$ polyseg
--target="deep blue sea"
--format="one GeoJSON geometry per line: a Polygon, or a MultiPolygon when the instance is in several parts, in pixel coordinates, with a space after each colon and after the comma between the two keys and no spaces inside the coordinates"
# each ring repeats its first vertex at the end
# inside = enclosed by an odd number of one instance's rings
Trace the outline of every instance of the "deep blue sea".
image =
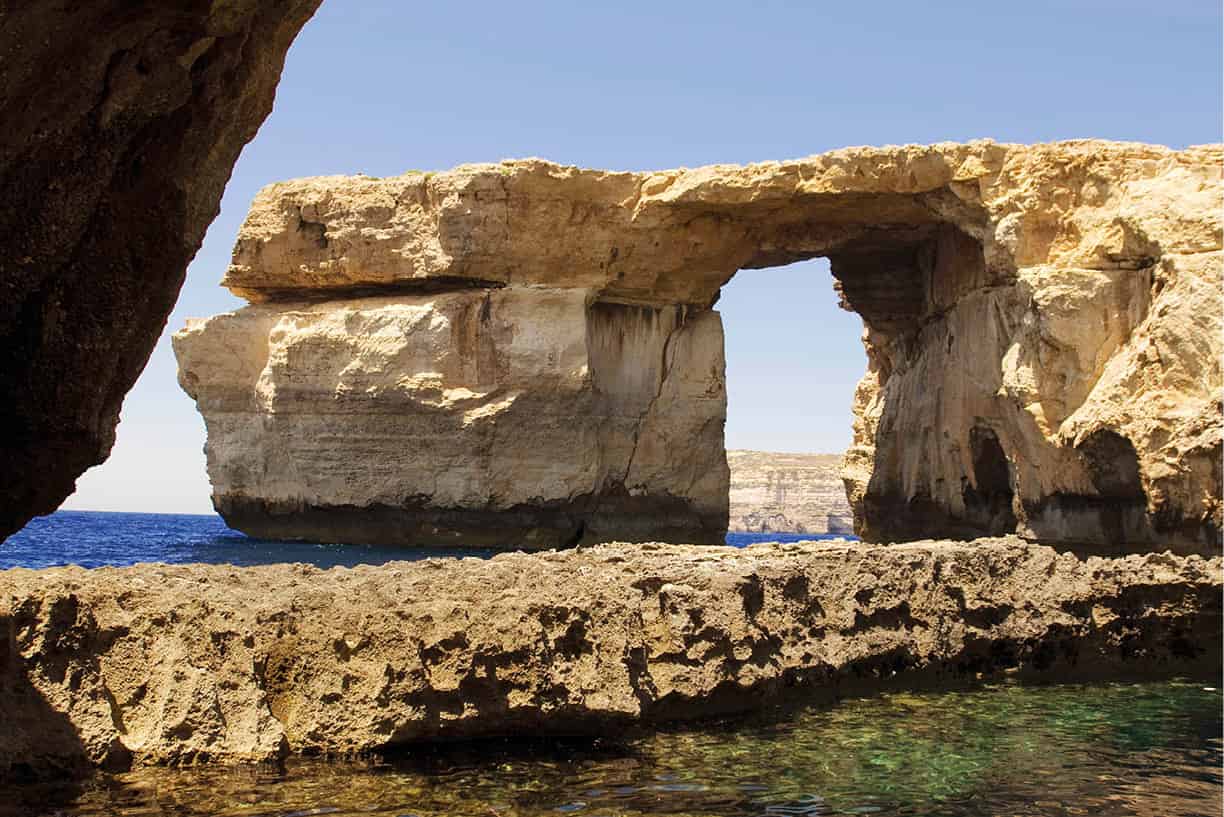
{"type": "MultiPolygon", "coordinates": [[[[482,549],[426,549],[344,544],[319,544],[254,539],[227,527],[218,515],[200,515],[61,511],[36,519],[0,545],[0,569],[15,567],[37,568],[73,564],[85,567],[120,566],[144,562],[181,563],[224,563],[242,566],[284,562],[301,562],[323,567],[379,564],[395,560],[418,560],[432,557],[489,556],[497,551],[482,549]]],[[[755,542],[833,539],[839,537],[811,534],[765,533],[732,533],[727,536],[729,545],[742,547],[755,542]]]]}

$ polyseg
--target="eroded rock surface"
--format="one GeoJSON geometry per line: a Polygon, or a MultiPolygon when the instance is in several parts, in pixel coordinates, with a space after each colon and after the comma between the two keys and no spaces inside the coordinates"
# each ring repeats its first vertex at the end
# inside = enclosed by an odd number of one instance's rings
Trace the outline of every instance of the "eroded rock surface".
{"type": "Polygon", "coordinates": [[[729,470],[729,530],[749,532],[852,533],[852,517],[841,475],[841,455],[728,450],[727,459],[729,470]]]}
{"type": "Polygon", "coordinates": [[[1171,671],[1220,666],[1222,560],[1154,554],[1082,560],[1012,538],[970,544],[923,542],[882,549],[855,544],[758,545],[744,550],[692,546],[616,545],[541,554],[504,554],[490,560],[435,560],[323,571],[298,564],[245,568],[202,565],[0,571],[0,769],[12,772],[81,766],[264,759],[288,752],[352,752],[425,739],[528,733],[602,733],[633,721],[688,717],[884,681],[965,678],[1001,669],[1067,674],[1125,670],[1171,671]]]}
{"type": "Polygon", "coordinates": [[[725,400],[722,326],[717,313],[591,302],[586,290],[509,287],[419,295],[256,306],[191,325],[174,337],[183,387],[196,398],[207,422],[209,469],[216,507],[231,525],[258,536],[344,542],[545,548],[626,537],[721,544],[726,526],[727,470],[724,462],[711,466],[708,451],[721,448],[725,400]]]}
{"type": "Polygon", "coordinates": [[[109,455],[123,398],[145,365],[179,291],[187,266],[217,212],[222,191],[241,149],[269,113],[286,49],[321,0],[235,0],[223,3],[135,3],[118,0],[72,3],[37,0],[0,4],[0,232],[5,242],[0,264],[0,456],[0,540],[36,515],[52,512],[73,489],[77,476],[109,455]]]}
{"type": "MultiPolygon", "coordinates": [[[[409,396],[415,386],[350,390],[345,375],[320,377],[305,346],[283,364],[269,357],[257,376],[231,382],[202,370],[229,366],[197,348],[228,349],[255,365],[281,342],[252,328],[293,322],[305,299],[350,315],[373,296],[413,298],[444,289],[548,300],[567,290],[575,300],[570,326],[587,321],[586,375],[596,399],[583,403],[562,389],[543,416],[571,415],[577,429],[600,423],[599,445],[631,450],[647,439],[635,371],[689,379],[667,414],[707,419],[722,357],[712,351],[718,291],[738,270],[827,255],[844,305],[862,315],[869,367],[854,398],[854,441],[843,466],[856,533],[872,541],[1006,533],[1115,550],[1163,545],[1218,552],[1221,521],[1221,225],[1224,152],[1218,145],[1177,151],[1145,145],[1079,141],[1029,147],[990,143],[847,149],[793,161],[643,173],[609,173],[527,160],[391,178],[333,177],[280,182],[261,191],[241,231],[225,284],[260,305],[189,329],[178,338],[185,382],[208,420],[215,503],[241,525],[257,531],[253,515],[290,517],[307,538],[327,538],[334,499],[311,483],[353,479],[355,508],[392,506],[409,515],[402,541],[411,543],[439,517],[487,509],[503,514],[524,493],[533,509],[564,507],[578,525],[586,518],[575,497],[631,498],[624,508],[668,506],[712,520],[725,510],[725,460],[717,429],[686,443],[682,427],[668,427],[655,437],[682,461],[683,477],[650,467],[635,473],[618,451],[565,448],[570,471],[592,461],[614,463],[562,488],[527,467],[519,490],[503,495],[488,470],[531,460],[542,441],[531,433],[508,459],[435,459],[429,431],[375,442],[377,430],[351,445],[347,432],[307,440],[261,401],[269,390],[288,394],[304,379],[339,430],[365,422],[357,417],[425,412],[438,398],[409,396]],[[686,364],[638,337],[607,315],[632,306],[657,311],[662,322],[711,327],[686,364]],[[261,427],[295,452],[290,463],[252,462],[221,425],[240,422],[255,436],[261,427]],[[395,446],[415,468],[464,482],[469,494],[421,492],[417,474],[381,470],[370,450],[399,461],[395,446]],[[608,404],[635,407],[613,425],[602,422],[608,404]],[[219,402],[245,418],[216,414],[219,402]]],[[[604,528],[599,538],[675,538],[674,513],[627,529],[604,528]]],[[[379,376],[415,383],[439,370],[407,354],[379,376]]],[[[482,384],[450,379],[493,406],[519,388],[497,378],[482,384]]],[[[544,306],[537,321],[525,310],[514,332],[548,338],[556,311],[544,306]]],[[[540,379],[563,380],[572,360],[559,353],[536,372],[540,379]]],[[[385,339],[362,336],[362,319],[331,336],[352,347],[385,339]]],[[[496,346],[476,321],[468,356],[496,346]]],[[[467,402],[445,411],[453,429],[471,409],[467,402]]],[[[470,425],[473,451],[485,451],[480,425],[470,425]]]]}

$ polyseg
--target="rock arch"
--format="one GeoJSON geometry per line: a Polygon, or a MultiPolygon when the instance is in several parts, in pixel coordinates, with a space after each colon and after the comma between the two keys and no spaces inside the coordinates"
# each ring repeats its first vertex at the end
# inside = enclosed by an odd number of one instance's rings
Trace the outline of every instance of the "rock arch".
{"type": "MultiPolygon", "coordinates": [[[[638,174],[594,173],[529,161],[469,168],[429,177],[319,182],[277,188],[243,230],[228,285],[275,310],[291,300],[521,286],[584,290],[593,302],[658,309],[661,323],[706,315],[721,283],[737,269],[826,254],[833,259],[847,303],[866,317],[871,366],[859,390],[855,445],[846,458],[846,477],[860,533],[881,540],[885,516],[903,507],[901,535],[944,530],[965,511],[957,480],[969,472],[965,411],[973,390],[945,382],[935,407],[914,382],[961,364],[999,387],[987,420],[1013,470],[1019,532],[1056,541],[1075,538],[1066,510],[1113,502],[1092,480],[1090,435],[1105,429],[1133,445],[1144,499],[1137,530],[1155,541],[1217,547],[1220,528],[1219,285],[1220,147],[1174,150],[1138,145],[1078,142],[1028,148],[987,143],[844,151],[795,162],[638,174]],[[983,255],[951,277],[913,274],[957,253],[943,240],[983,255]],[[895,277],[854,273],[891,265],[910,271],[895,277]]],[[[13,239],[0,271],[8,296],[0,374],[6,470],[0,482],[0,536],[59,505],[81,472],[108,454],[121,400],[147,359],[239,150],[269,111],[283,55],[320,0],[295,0],[275,6],[241,0],[217,9],[147,9],[134,16],[114,3],[28,3],[4,13],[5,74],[0,80],[0,108],[13,126],[0,139],[0,177],[10,194],[0,208],[0,231],[13,239]]],[[[220,409],[256,416],[294,390],[273,375],[236,386],[187,367],[182,379],[220,429],[220,409]]],[[[659,489],[678,507],[719,480],[718,467],[692,462],[692,485],[659,489]]],[[[504,521],[502,497],[468,498],[504,521]]],[[[554,502],[538,492],[523,506],[533,512],[554,502]]],[[[349,410],[355,396],[335,390],[331,397],[349,410]]],[[[644,451],[660,443],[639,432],[644,451]]],[[[717,506],[702,511],[717,526],[717,506]]]]}
{"type": "Polygon", "coordinates": [[[1130,442],[1142,495],[1139,524],[1123,525],[1123,540],[1212,550],[1221,506],[1209,463],[1220,453],[1218,331],[1210,290],[1220,273],[1218,148],[1181,151],[1092,141],[1028,147],[981,143],[844,150],[792,162],[645,173],[592,172],[530,159],[403,176],[305,179],[271,185],[256,198],[223,283],[253,305],[191,326],[176,336],[182,382],[206,416],[215,504],[237,526],[263,534],[431,544],[480,542],[486,534],[532,547],[608,539],[722,541],[727,503],[719,288],[738,271],[827,255],[843,305],[862,316],[869,367],[855,395],[855,442],[843,471],[859,535],[877,541],[1008,532],[1076,546],[1116,540],[1118,507],[1137,503],[1101,480],[1103,433],[1130,442]]]}

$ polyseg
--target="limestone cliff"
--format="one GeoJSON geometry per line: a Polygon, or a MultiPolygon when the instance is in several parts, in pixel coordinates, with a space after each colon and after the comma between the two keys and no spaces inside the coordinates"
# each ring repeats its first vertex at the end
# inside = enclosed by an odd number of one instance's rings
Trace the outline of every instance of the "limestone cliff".
{"type": "Polygon", "coordinates": [[[829,454],[805,454],[735,450],[728,450],[729,482],[729,530],[751,532],[852,533],[852,518],[840,469],[842,456],[829,454]]]}
{"type": "Polygon", "coordinates": [[[706,451],[720,448],[725,410],[721,323],[712,311],[689,315],[684,308],[593,304],[586,290],[509,287],[420,295],[260,305],[193,324],[175,337],[183,385],[197,400],[206,419],[208,464],[217,508],[231,525],[259,536],[344,542],[545,548],[631,536],[648,540],[654,532],[680,542],[721,543],[726,523],[727,469],[708,467],[706,451]]]}
{"type": "MultiPolygon", "coordinates": [[[[514,526],[517,512],[533,525],[542,509],[565,508],[559,527],[582,539],[609,502],[625,512],[594,537],[669,538],[695,530],[712,539],[726,509],[725,466],[714,396],[722,377],[715,304],[720,288],[738,270],[827,255],[844,305],[862,315],[869,367],[855,395],[854,439],[843,470],[857,534],[875,541],[1016,531],[1031,539],[1114,549],[1163,545],[1214,551],[1220,547],[1222,147],[1167,148],[1093,141],[1030,146],[991,143],[847,149],[793,161],[643,173],[609,173],[527,160],[391,178],[317,178],[274,184],[259,194],[241,231],[225,284],[260,305],[190,329],[178,339],[185,383],[217,433],[208,444],[217,506],[239,525],[256,530],[255,516],[295,517],[289,528],[326,538],[334,515],[391,502],[406,540],[451,514],[514,526]],[[384,382],[420,383],[438,373],[433,354],[408,343],[377,386],[350,390],[318,379],[312,361],[316,348],[390,342],[400,331],[364,336],[365,318],[335,320],[323,336],[286,350],[279,339],[303,308],[361,316],[366,298],[421,298],[442,290],[465,290],[474,300],[497,288],[515,299],[573,297],[571,328],[586,322],[587,356],[542,355],[533,381],[563,383],[572,362],[585,366],[592,397],[585,403],[568,387],[541,401],[510,459],[432,457],[429,433],[387,424],[385,434],[407,434],[395,451],[382,430],[350,436],[351,424],[394,414],[436,418],[459,435],[458,449],[484,452],[481,423],[465,423],[470,405],[384,382]],[[268,404],[268,394],[292,394],[303,379],[314,396],[304,402],[335,431],[303,425],[295,446],[276,446],[286,461],[246,461],[246,446],[286,433],[290,401],[268,404]],[[679,345],[599,329],[634,307],[658,310],[663,322],[695,328],[707,340],[679,345]],[[600,428],[577,448],[533,423],[568,413],[577,429],[600,428]],[[584,479],[563,485],[528,462],[541,445],[584,479]],[[229,370],[207,346],[263,367],[231,382],[204,369],[229,370]],[[702,423],[698,437],[668,420],[646,427],[656,411],[702,423]],[[490,467],[512,473],[520,484],[508,494],[485,476],[490,467]],[[319,487],[344,481],[362,489],[338,501],[319,487]],[[686,382],[651,399],[649,385],[678,377],[686,382]],[[441,478],[437,501],[420,482],[441,478]],[[640,509],[675,511],[631,520],[640,509]]],[[[452,380],[445,387],[469,389],[489,406],[519,396],[517,380],[452,380]]],[[[542,306],[538,320],[527,307],[513,320],[515,336],[550,337],[556,310],[542,306]]],[[[466,360],[490,343],[481,339],[459,355],[466,360]]]]}
{"type": "Polygon", "coordinates": [[[73,490],[77,476],[109,455],[123,398],[148,360],[182,284],[186,267],[200,245],[240,151],[270,111],[285,52],[321,0],[175,2],[25,0],[0,3],[0,234],[5,240],[0,262],[0,427],[0,541],[35,515],[52,512],[73,490]]]}
{"type": "Polygon", "coordinates": [[[504,554],[490,560],[434,560],[322,571],[306,566],[145,565],[120,569],[8,570],[0,578],[0,775],[88,766],[266,759],[288,752],[352,752],[429,739],[550,733],[606,733],[635,721],[695,717],[814,693],[825,695],[883,683],[965,679],[1005,670],[1062,678],[1104,671],[1182,672],[1197,667],[1220,671],[1221,560],[1160,555],[1085,560],[1011,539],[963,545],[929,542],[885,548],[846,543],[754,546],[748,549],[619,545],[544,554],[504,554]]]}

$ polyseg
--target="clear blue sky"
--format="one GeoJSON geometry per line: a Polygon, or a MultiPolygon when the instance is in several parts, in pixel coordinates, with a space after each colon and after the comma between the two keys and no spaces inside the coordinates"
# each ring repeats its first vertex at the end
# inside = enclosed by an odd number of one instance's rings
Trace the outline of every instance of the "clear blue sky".
{"type": "MultiPolygon", "coordinates": [[[[583,166],[632,170],[790,158],[850,145],[994,139],[1021,143],[1091,136],[1180,146],[1221,140],[1221,10],[1219,0],[963,2],[659,2],[580,3],[484,2],[411,4],[390,0],[327,0],[290,51],[274,112],[242,156],[167,328],[241,305],[217,285],[245,210],[259,187],[284,178],[332,173],[391,175],[410,169],[443,169],[465,162],[534,156],[583,166]]],[[[729,447],[837,452],[848,443],[850,395],[864,365],[858,318],[837,310],[826,263],[819,260],[780,269],[744,271],[727,288],[719,305],[728,330],[729,447]]],[[[203,455],[203,423],[177,385],[170,344],[164,338],[127,401],[112,458],[83,477],[67,508],[203,512],[210,510],[203,455]]]]}

